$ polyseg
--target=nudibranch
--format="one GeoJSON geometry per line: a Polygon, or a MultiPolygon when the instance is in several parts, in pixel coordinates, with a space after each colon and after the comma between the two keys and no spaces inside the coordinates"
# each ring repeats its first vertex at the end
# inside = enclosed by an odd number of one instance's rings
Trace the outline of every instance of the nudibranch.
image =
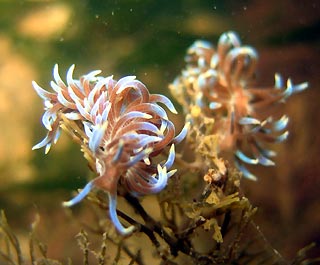
{"type": "Polygon", "coordinates": [[[193,127],[200,127],[199,120],[193,119],[192,114],[194,108],[204,118],[212,118],[214,124],[209,133],[219,135],[218,153],[227,152],[233,152],[235,166],[241,171],[246,178],[256,181],[256,176],[248,170],[245,164],[271,166],[275,164],[272,158],[276,153],[266,147],[269,143],[282,142],[287,138],[288,133],[286,129],[289,119],[285,114],[275,118],[270,115],[274,106],[280,103],[284,103],[290,96],[304,90],[309,86],[307,82],[295,85],[289,78],[285,84],[280,74],[275,74],[275,83],[273,87],[267,88],[257,88],[250,85],[255,73],[258,57],[256,50],[249,46],[243,46],[237,34],[233,32],[228,32],[221,35],[216,49],[210,42],[200,40],[195,42],[187,51],[185,68],[169,87],[173,95],[182,106],[188,119],[193,127]]]}
{"type": "Polygon", "coordinates": [[[128,192],[135,196],[139,196],[161,192],[167,184],[168,180],[177,170],[170,170],[175,160],[175,144],[183,140],[187,133],[187,124],[179,134],[175,136],[175,127],[173,123],[168,117],[165,107],[173,113],[177,113],[173,104],[166,96],[159,94],[151,94],[143,83],[137,80],[135,76],[126,76],[117,81],[112,76],[102,77],[99,70],[93,71],[83,76],[78,80],[73,78],[74,64],[67,70],[66,83],[60,78],[57,64],[53,70],[54,81],[51,81],[51,92],[40,87],[36,82],[32,82],[34,89],[43,100],[45,111],[42,118],[42,123],[48,131],[46,136],[39,144],[35,145],[33,149],[45,147],[45,154],[49,151],[53,143],[57,142],[62,127],[70,122],[77,124],[77,132],[70,132],[77,134],[83,150],[89,154],[84,153],[86,158],[91,157],[97,176],[86,185],[77,196],[62,205],[69,207],[79,202],[94,188],[100,188],[108,193],[110,218],[118,232],[123,235],[132,234],[134,226],[124,227],[119,220],[116,212],[117,204],[117,193],[119,184],[128,192]],[[159,161],[159,154],[166,155],[164,161],[159,161]],[[162,152],[166,147],[169,152],[162,152]]]}

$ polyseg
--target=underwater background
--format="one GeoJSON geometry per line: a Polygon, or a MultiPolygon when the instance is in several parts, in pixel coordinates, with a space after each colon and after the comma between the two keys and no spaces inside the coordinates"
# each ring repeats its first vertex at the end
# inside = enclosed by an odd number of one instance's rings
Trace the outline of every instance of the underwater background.
{"type": "MultiPolygon", "coordinates": [[[[260,57],[256,77],[257,83],[264,86],[273,85],[274,73],[280,72],[285,78],[292,77],[295,83],[309,82],[309,88],[283,105],[284,111],[290,118],[289,128],[290,136],[286,142],[275,147],[278,154],[275,167],[255,169],[255,173],[259,178],[257,182],[244,179],[242,183],[243,192],[259,209],[254,218],[266,238],[274,248],[286,258],[291,259],[298,250],[312,242],[320,243],[320,201],[319,197],[320,181],[320,114],[319,110],[320,96],[320,38],[320,3],[316,1],[279,0],[217,1],[208,0],[196,1],[189,0],[161,1],[142,0],[104,1],[6,1],[0,0],[0,120],[1,124],[0,143],[0,208],[5,211],[8,221],[20,241],[23,251],[27,253],[30,227],[38,213],[40,217],[37,233],[40,239],[48,246],[48,257],[64,261],[70,257],[76,265],[82,261],[81,251],[74,241],[82,220],[89,222],[93,216],[90,210],[77,206],[75,210],[79,222],[72,219],[61,207],[61,202],[70,198],[70,194],[85,184],[90,172],[86,162],[78,147],[63,134],[52,152],[47,155],[42,151],[31,151],[32,147],[44,137],[45,131],[41,124],[42,104],[31,85],[32,79],[47,88],[52,77],[53,64],[59,63],[60,75],[64,80],[66,71],[72,64],[76,64],[75,77],[99,68],[104,76],[113,75],[118,79],[127,75],[135,75],[154,93],[162,93],[171,98],[168,86],[183,68],[186,50],[197,38],[215,43],[223,32],[232,30],[238,33],[243,43],[255,47],[260,57]]],[[[183,125],[184,117],[175,117],[177,124],[183,125]]]]}

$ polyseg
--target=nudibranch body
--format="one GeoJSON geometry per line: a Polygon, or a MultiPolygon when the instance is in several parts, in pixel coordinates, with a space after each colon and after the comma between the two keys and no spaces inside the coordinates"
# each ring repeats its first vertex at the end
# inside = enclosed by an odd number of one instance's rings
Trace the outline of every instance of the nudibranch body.
{"type": "Polygon", "coordinates": [[[150,94],[145,85],[133,76],[124,77],[117,81],[112,76],[104,77],[98,76],[101,71],[93,71],[77,80],[73,78],[74,65],[67,71],[67,83],[63,82],[59,74],[57,64],[53,71],[54,81],[50,81],[53,92],[46,91],[33,81],[33,86],[39,96],[43,99],[45,111],[42,118],[43,124],[48,131],[47,135],[39,144],[35,145],[33,149],[45,147],[45,153],[49,151],[51,147],[59,138],[61,127],[67,128],[71,134],[76,134],[86,157],[93,165],[98,176],[89,182],[76,197],[69,201],[64,203],[64,206],[71,206],[82,200],[94,187],[99,188],[107,192],[109,196],[109,209],[110,217],[117,230],[124,235],[132,233],[134,227],[125,228],[120,222],[116,213],[117,191],[118,185],[122,185],[127,191],[136,196],[158,193],[166,186],[168,180],[177,170],[171,170],[175,157],[174,144],[179,143],[185,136],[187,132],[187,125],[183,128],[179,135],[175,136],[175,126],[169,119],[163,105],[173,113],[177,113],[171,101],[165,96],[158,94],[150,94]],[[160,162],[154,162],[156,157],[168,146],[169,151],[165,160],[160,162]],[[77,130],[72,130],[72,123],[77,125],[77,130]]]}
{"type": "Polygon", "coordinates": [[[267,88],[260,88],[252,87],[251,84],[256,68],[258,56],[254,48],[247,46],[242,46],[239,38],[235,32],[228,32],[221,35],[216,49],[211,43],[204,41],[197,41],[188,49],[186,59],[186,67],[169,87],[177,100],[183,107],[188,119],[193,127],[200,128],[204,120],[194,119],[192,114],[195,108],[203,119],[210,118],[215,122],[209,134],[219,136],[218,153],[227,152],[233,152],[235,164],[247,179],[257,180],[255,176],[246,168],[245,164],[270,166],[275,164],[271,158],[275,156],[275,152],[266,148],[269,143],[282,142],[287,138],[288,133],[286,129],[289,119],[286,115],[275,118],[270,115],[272,108],[279,103],[284,103],[290,96],[307,88],[309,83],[293,84],[290,78],[285,84],[280,74],[275,74],[275,87],[267,88]]]}

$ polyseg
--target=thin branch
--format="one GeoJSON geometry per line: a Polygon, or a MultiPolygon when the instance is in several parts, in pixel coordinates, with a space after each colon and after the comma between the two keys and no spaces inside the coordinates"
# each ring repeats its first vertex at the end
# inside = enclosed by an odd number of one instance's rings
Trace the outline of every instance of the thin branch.
{"type": "Polygon", "coordinates": [[[15,250],[17,257],[17,264],[21,265],[24,264],[22,256],[22,254],[19,242],[17,238],[13,232],[12,231],[7,221],[5,214],[3,210],[1,210],[1,213],[0,226],[13,246],[15,250]]]}

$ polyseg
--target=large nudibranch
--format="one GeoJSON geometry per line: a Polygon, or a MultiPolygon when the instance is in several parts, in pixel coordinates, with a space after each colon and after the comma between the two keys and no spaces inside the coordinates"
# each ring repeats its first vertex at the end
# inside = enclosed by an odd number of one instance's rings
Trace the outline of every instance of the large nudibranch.
{"type": "Polygon", "coordinates": [[[187,135],[187,125],[176,137],[174,124],[169,119],[163,105],[173,113],[177,113],[171,101],[163,95],[157,94],[150,94],[145,85],[133,76],[128,76],[116,81],[112,76],[104,77],[98,76],[102,71],[93,71],[77,80],[73,78],[74,64],[68,70],[66,84],[60,77],[57,64],[53,71],[54,81],[51,82],[52,93],[45,90],[33,81],[33,86],[39,96],[43,99],[45,111],[42,118],[42,123],[48,131],[47,135],[39,144],[35,145],[33,149],[45,147],[46,154],[50,149],[51,145],[57,141],[62,127],[69,128],[68,123],[75,123],[82,132],[69,132],[76,133],[84,150],[86,158],[91,157],[98,176],[87,184],[76,197],[62,205],[69,207],[81,201],[94,187],[99,188],[107,192],[109,196],[109,208],[110,218],[118,231],[123,235],[128,235],[134,230],[133,226],[126,228],[121,224],[116,213],[117,193],[118,185],[122,185],[130,193],[135,196],[157,193],[164,189],[168,180],[177,170],[168,170],[172,167],[175,157],[174,144],[179,143],[187,135]],[[154,158],[161,154],[165,147],[169,149],[166,159],[160,162],[154,158]]]}

